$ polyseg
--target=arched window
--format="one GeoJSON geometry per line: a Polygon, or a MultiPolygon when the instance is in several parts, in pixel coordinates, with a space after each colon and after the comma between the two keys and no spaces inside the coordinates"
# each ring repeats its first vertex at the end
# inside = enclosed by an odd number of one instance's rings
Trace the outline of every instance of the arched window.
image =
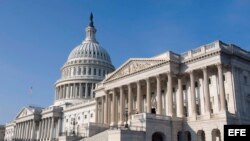
{"type": "Polygon", "coordinates": [[[182,141],[182,132],[180,130],[177,134],[177,141],[182,141]]]}
{"type": "Polygon", "coordinates": [[[221,134],[219,129],[213,129],[212,132],[212,141],[221,141],[221,134]]]}
{"type": "Polygon", "coordinates": [[[203,130],[199,130],[197,133],[197,141],[205,141],[205,132],[203,130]]]}
{"type": "Polygon", "coordinates": [[[157,132],[155,132],[152,136],[152,141],[165,141],[165,137],[163,133],[157,132]]]}
{"type": "Polygon", "coordinates": [[[184,140],[187,141],[191,141],[191,133],[189,131],[185,131],[184,136],[184,140]]]}

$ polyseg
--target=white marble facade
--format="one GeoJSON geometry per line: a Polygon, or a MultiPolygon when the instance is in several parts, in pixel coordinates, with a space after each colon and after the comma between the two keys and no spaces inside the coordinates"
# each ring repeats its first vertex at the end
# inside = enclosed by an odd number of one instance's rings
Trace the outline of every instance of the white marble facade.
{"type": "Polygon", "coordinates": [[[249,91],[250,71],[250,53],[233,44],[226,44],[220,41],[216,41],[181,54],[177,54],[170,51],[151,58],[136,58],[130,59],[115,71],[107,76],[104,81],[98,84],[95,91],[96,93],[97,107],[100,109],[96,113],[98,123],[108,124],[112,126],[122,127],[125,123],[124,113],[128,111],[128,123],[131,129],[138,130],[138,126],[146,133],[145,140],[150,141],[159,138],[164,141],[169,140],[173,141],[188,140],[214,140],[218,139],[223,140],[223,126],[226,124],[250,124],[250,112],[246,109],[250,108],[250,95],[249,91]],[[168,129],[170,125],[171,129],[168,129]]]}
{"type": "Polygon", "coordinates": [[[46,108],[30,106],[22,108],[14,120],[10,123],[6,124],[5,137],[5,141],[14,140],[73,140],[70,136],[75,136],[74,140],[97,141],[134,141],[138,140],[153,141],[157,140],[160,141],[210,141],[223,140],[223,126],[226,124],[250,124],[250,113],[248,109],[250,108],[250,53],[233,44],[227,44],[220,41],[213,42],[180,54],[169,51],[150,58],[132,58],[127,61],[115,71],[108,53],[105,49],[100,46],[95,37],[96,30],[93,24],[93,16],[91,16],[89,24],[86,29],[86,37],[80,45],[73,49],[61,70],[62,77],[55,84],[55,100],[54,104],[46,108]],[[129,130],[125,128],[127,122],[129,130]]]}

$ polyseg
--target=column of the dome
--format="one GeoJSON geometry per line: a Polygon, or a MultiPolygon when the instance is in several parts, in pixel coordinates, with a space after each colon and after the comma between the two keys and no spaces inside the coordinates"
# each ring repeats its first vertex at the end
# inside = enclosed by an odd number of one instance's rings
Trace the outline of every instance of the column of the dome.
{"type": "Polygon", "coordinates": [[[68,84],[68,98],[70,98],[70,93],[71,95],[70,90],[70,84],[68,84]]]}
{"type": "Polygon", "coordinates": [[[82,98],[82,83],[79,83],[79,88],[80,86],[79,91],[79,98],[82,98]]]}
{"type": "Polygon", "coordinates": [[[85,98],[87,98],[88,92],[88,83],[85,83],[85,98]]]}
{"type": "Polygon", "coordinates": [[[66,84],[63,85],[64,89],[63,92],[64,90],[64,99],[66,99],[66,84]]]}
{"type": "Polygon", "coordinates": [[[75,98],[76,92],[76,84],[74,82],[73,87],[72,98],[75,98]]]}

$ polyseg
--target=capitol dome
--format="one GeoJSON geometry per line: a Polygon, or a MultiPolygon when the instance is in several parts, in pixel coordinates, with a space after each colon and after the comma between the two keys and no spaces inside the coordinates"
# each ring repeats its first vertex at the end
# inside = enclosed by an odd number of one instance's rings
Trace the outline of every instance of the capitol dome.
{"type": "Polygon", "coordinates": [[[109,55],[107,51],[103,48],[100,45],[95,38],[96,30],[93,23],[93,15],[91,14],[90,18],[90,22],[86,29],[86,35],[85,39],[81,43],[81,44],[75,47],[70,53],[66,62],[61,69],[61,77],[56,83],[56,88],[55,105],[58,105],[66,103],[73,103],[80,102],[86,100],[93,99],[95,96],[94,90],[95,88],[95,84],[103,80],[108,73],[114,71],[114,66],[113,66],[109,55]]]}

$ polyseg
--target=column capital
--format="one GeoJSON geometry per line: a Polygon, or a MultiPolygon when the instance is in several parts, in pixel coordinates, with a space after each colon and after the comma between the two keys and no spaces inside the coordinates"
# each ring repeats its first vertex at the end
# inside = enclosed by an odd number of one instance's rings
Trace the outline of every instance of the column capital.
{"type": "Polygon", "coordinates": [[[150,80],[149,76],[148,78],[145,78],[146,82],[149,82],[150,80]]]}
{"type": "Polygon", "coordinates": [[[194,70],[189,70],[188,72],[189,74],[193,74],[194,72],[194,70]]]}
{"type": "Polygon", "coordinates": [[[173,72],[171,71],[169,71],[166,73],[168,77],[169,75],[172,76],[173,74],[173,72]]]}
{"type": "Polygon", "coordinates": [[[203,66],[200,68],[204,71],[207,70],[208,66],[203,66]]]}
{"type": "Polygon", "coordinates": [[[157,74],[155,77],[158,79],[160,79],[160,74],[157,74]]]}
{"type": "Polygon", "coordinates": [[[217,67],[222,67],[222,63],[220,62],[219,62],[215,64],[217,67]]]}
{"type": "Polygon", "coordinates": [[[140,80],[137,80],[136,83],[137,85],[140,84],[140,80]]]}

